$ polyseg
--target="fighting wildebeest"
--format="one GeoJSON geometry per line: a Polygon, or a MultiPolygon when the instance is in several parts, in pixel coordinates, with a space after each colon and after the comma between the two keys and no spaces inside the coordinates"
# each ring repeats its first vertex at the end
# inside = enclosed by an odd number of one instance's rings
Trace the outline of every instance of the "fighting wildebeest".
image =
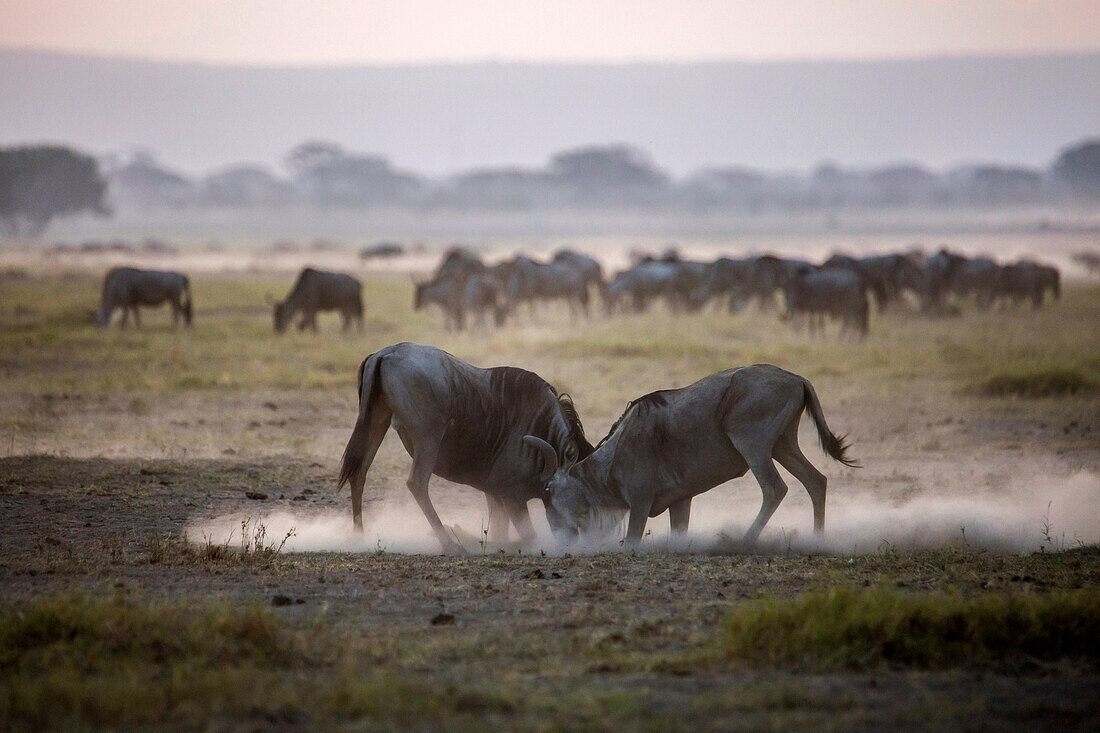
{"type": "Polygon", "coordinates": [[[120,327],[126,327],[128,314],[132,311],[136,326],[141,327],[139,307],[154,307],[166,302],[171,306],[173,327],[177,324],[181,315],[186,326],[192,325],[193,305],[188,277],[178,272],[144,270],[128,267],[118,267],[109,270],[104,279],[100,306],[95,316],[96,324],[103,327],[108,325],[115,310],[121,308],[123,313],[120,327]]]}
{"type": "Polygon", "coordinates": [[[283,333],[297,315],[301,316],[297,326],[300,331],[310,327],[315,333],[317,329],[316,315],[320,311],[338,311],[342,318],[342,330],[346,332],[354,319],[361,331],[363,320],[363,308],[361,294],[361,282],[348,274],[321,271],[311,268],[304,268],[299,274],[290,293],[285,300],[274,303],[273,308],[274,329],[276,333],[283,333]]]}
{"type": "MultiPolygon", "coordinates": [[[[526,544],[536,539],[527,508],[528,500],[544,497],[540,452],[523,444],[524,436],[534,435],[551,447],[557,461],[567,466],[592,452],[570,397],[561,394],[534,373],[514,367],[478,368],[434,347],[403,343],[380,350],[363,361],[358,372],[359,415],[343,456],[339,485],[350,482],[354,526],[362,528],[362,497],[366,474],[391,423],[413,461],[407,485],[446,552],[462,552],[461,546],[447,533],[427,493],[431,474],[484,491],[490,510],[490,541],[505,541],[509,519],[526,544]]],[[[548,509],[551,526],[561,528],[556,516],[548,509]]]]}
{"type": "Polygon", "coordinates": [[[771,365],[757,365],[719,372],[683,388],[655,392],[634,400],[591,454],[572,465],[558,465],[558,451],[536,435],[524,439],[543,453],[547,500],[564,529],[558,534],[568,541],[577,535],[606,534],[628,514],[627,547],[638,545],[648,519],[668,510],[673,534],[687,532],[692,498],[751,470],[763,493],[762,505],[743,541],[752,545],[788,491],[773,462],[774,458],[803,484],[813,505],[815,534],[824,531],[827,480],[802,453],[797,442],[799,418],[808,408],[823,448],[829,456],[851,467],[857,464],[847,456],[846,442],[830,431],[816,392],[808,380],[771,365]]]}
{"type": "Polygon", "coordinates": [[[788,282],[784,291],[786,304],[785,320],[808,315],[810,333],[814,332],[826,314],[841,321],[841,333],[852,331],[864,337],[868,331],[868,303],[863,281],[857,273],[847,269],[824,269],[802,274],[788,282]]]}

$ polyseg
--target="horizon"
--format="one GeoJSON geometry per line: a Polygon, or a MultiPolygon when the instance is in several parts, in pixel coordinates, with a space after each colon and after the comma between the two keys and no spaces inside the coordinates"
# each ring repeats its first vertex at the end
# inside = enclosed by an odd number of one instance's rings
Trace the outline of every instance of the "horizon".
{"type": "Polygon", "coordinates": [[[160,60],[252,66],[309,66],[384,65],[488,60],[609,62],[725,60],[795,60],[919,58],[964,55],[1083,53],[1100,51],[1100,23],[1094,22],[1098,7],[1089,0],[1004,0],[981,3],[945,3],[940,0],[785,0],[781,2],[686,0],[673,4],[652,0],[560,0],[553,4],[532,0],[459,0],[443,5],[424,0],[395,3],[377,0],[284,0],[275,12],[262,0],[238,0],[230,5],[216,0],[167,0],[153,4],[138,0],[102,0],[94,4],[49,0],[0,0],[0,47],[15,47],[160,60]]]}

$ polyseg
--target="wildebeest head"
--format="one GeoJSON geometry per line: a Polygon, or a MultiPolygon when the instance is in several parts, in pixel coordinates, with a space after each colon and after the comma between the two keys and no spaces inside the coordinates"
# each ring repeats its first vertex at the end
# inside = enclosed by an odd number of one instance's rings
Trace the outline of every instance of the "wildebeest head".
{"type": "Polygon", "coordinates": [[[548,522],[556,538],[564,544],[569,544],[581,537],[589,539],[600,539],[606,537],[621,521],[623,513],[621,509],[608,507],[594,500],[593,489],[583,480],[583,472],[572,444],[567,446],[563,464],[552,445],[539,438],[530,435],[523,438],[524,442],[539,452],[542,458],[543,468],[537,480],[545,486],[543,499],[548,522]]]}
{"type": "Polygon", "coordinates": [[[274,302],[273,309],[273,313],[274,329],[276,333],[281,333],[285,332],[287,325],[286,305],[285,301],[274,302]]]}

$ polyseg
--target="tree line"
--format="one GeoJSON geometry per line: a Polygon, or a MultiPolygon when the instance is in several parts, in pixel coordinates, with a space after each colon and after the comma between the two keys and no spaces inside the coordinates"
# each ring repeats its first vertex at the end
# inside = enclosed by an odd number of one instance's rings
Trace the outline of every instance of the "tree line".
{"type": "Polygon", "coordinates": [[[678,179],[656,165],[645,151],[629,145],[588,146],[557,152],[541,167],[486,167],[436,179],[396,168],[386,157],[353,151],[327,141],[307,141],[287,152],[280,171],[254,164],[236,165],[192,178],[165,166],[149,153],[99,159],[61,146],[0,148],[0,232],[12,236],[33,236],[41,232],[52,217],[82,211],[107,213],[111,205],[146,207],[273,207],[294,204],[354,208],[393,206],[469,209],[610,208],[668,207],[695,211],[730,210],[747,212],[924,207],[1008,206],[1100,199],[1100,139],[1090,139],[1065,147],[1047,168],[975,163],[940,172],[916,163],[899,163],[867,168],[844,167],[827,161],[806,172],[775,172],[739,167],[708,167],[678,179]]]}

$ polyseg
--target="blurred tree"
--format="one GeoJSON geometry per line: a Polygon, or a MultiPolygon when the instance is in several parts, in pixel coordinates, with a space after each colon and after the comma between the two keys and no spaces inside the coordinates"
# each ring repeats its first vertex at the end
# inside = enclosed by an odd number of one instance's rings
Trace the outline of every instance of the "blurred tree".
{"type": "Polygon", "coordinates": [[[0,149],[0,230],[10,236],[38,236],[45,230],[51,219],[57,216],[87,211],[100,214],[110,213],[105,203],[106,183],[100,175],[95,159],[66,147],[56,146],[34,146],[0,149]]]}
{"type": "Polygon", "coordinates": [[[1100,198],[1100,139],[1091,139],[1065,149],[1060,153],[1053,166],[1056,177],[1067,184],[1080,196],[1091,198],[1100,198]]]}
{"type": "Polygon", "coordinates": [[[385,157],[351,152],[334,143],[322,141],[308,141],[297,146],[286,155],[285,163],[300,190],[311,200],[317,203],[340,205],[363,205],[377,203],[407,201],[420,191],[423,183],[414,176],[394,170],[385,157]]]}

